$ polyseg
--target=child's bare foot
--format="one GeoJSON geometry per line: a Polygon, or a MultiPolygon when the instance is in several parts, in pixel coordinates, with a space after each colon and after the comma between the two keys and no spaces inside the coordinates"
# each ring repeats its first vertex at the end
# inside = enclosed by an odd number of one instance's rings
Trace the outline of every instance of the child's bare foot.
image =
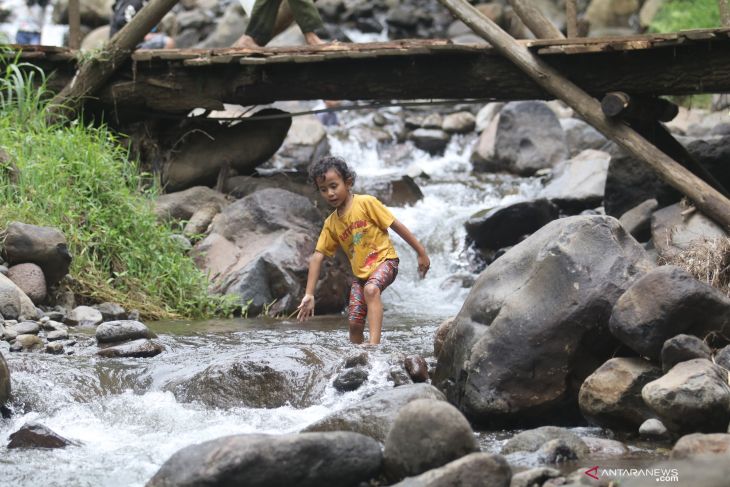
{"type": "Polygon", "coordinates": [[[304,34],[305,40],[308,45],[323,45],[327,43],[320,38],[319,38],[316,33],[312,32],[308,32],[304,34]]]}
{"type": "Polygon", "coordinates": [[[253,38],[245,34],[244,34],[234,43],[232,47],[243,48],[253,49],[257,49],[262,48],[255,41],[253,38]]]}

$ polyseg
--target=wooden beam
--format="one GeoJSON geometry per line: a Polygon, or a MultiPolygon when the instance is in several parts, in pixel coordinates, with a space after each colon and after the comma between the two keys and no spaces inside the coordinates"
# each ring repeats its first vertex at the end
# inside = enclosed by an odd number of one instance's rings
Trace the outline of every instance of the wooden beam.
{"type": "Polygon", "coordinates": [[[531,2],[527,2],[524,0],[509,0],[509,3],[517,15],[536,37],[540,38],[549,39],[556,38],[561,39],[565,37],[553,24],[544,17],[536,6],[531,2]]]}
{"type": "Polygon", "coordinates": [[[573,38],[578,37],[577,7],[577,0],[565,0],[566,6],[566,22],[567,38],[573,38]]]}
{"type": "Polygon", "coordinates": [[[728,4],[728,0],[718,0],[718,6],[720,14],[722,25],[725,27],[730,27],[730,8],[728,4]]]}
{"type": "Polygon", "coordinates": [[[604,114],[610,118],[626,120],[632,120],[668,122],[674,119],[678,113],[679,109],[677,105],[663,98],[632,96],[624,92],[610,92],[605,95],[601,101],[601,107],[604,114]]]}
{"type": "Polygon", "coordinates": [[[68,7],[69,29],[69,47],[74,50],[80,48],[81,39],[80,26],[80,9],[79,0],[69,0],[68,7]]]}
{"type": "Polygon", "coordinates": [[[52,99],[48,107],[48,120],[52,123],[74,118],[85,99],[93,95],[114,73],[129,57],[131,53],[151,30],[179,0],[153,0],[143,8],[117,33],[112,38],[97,56],[81,64],[74,78],[67,84],[65,88],[52,99]]]}
{"type": "Polygon", "coordinates": [[[617,143],[631,155],[646,162],[662,179],[688,197],[707,216],[719,223],[726,231],[730,231],[730,201],[714,188],[694,175],[645,139],[630,127],[607,119],[602,112],[599,102],[538,57],[521,45],[489,19],[464,0],[440,0],[451,12],[545,89],[566,103],[587,122],[617,143]]]}

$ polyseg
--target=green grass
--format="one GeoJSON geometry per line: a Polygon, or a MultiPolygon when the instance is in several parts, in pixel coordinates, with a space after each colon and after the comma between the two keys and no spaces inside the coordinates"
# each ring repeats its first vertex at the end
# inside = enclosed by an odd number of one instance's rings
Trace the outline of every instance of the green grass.
{"type": "Polygon", "coordinates": [[[99,302],[108,300],[116,302],[128,309],[138,309],[146,319],[185,317],[196,318],[227,313],[233,308],[230,299],[210,296],[207,292],[208,281],[189,258],[180,251],[170,237],[172,230],[156,221],[152,202],[157,190],[143,186],[144,177],[119,143],[118,137],[104,126],[86,126],[77,121],[69,124],[48,124],[45,119],[45,99],[43,73],[26,66],[0,59],[0,146],[10,158],[7,162],[0,162],[0,231],[13,221],[58,228],[66,236],[73,259],[71,270],[73,291],[80,296],[99,302]]]}
{"type": "Polygon", "coordinates": [[[721,27],[719,9],[717,0],[669,0],[662,7],[656,15],[649,27],[649,31],[659,33],[674,32],[682,30],[721,27]]]}

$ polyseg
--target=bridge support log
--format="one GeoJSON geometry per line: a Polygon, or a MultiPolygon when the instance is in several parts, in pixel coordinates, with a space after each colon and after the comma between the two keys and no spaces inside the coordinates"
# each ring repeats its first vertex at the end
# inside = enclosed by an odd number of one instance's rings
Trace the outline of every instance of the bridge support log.
{"type": "Polygon", "coordinates": [[[631,96],[622,92],[612,92],[605,95],[601,102],[602,111],[609,118],[625,121],[642,136],[684,167],[711,185],[726,197],[730,197],[729,193],[726,188],[677,141],[661,122],[671,121],[678,114],[678,106],[662,98],[652,98],[631,96]]]}
{"type": "Polygon", "coordinates": [[[76,74],[72,79],[51,101],[48,108],[48,120],[52,123],[60,121],[65,117],[69,119],[74,118],[85,99],[95,94],[110,78],[119,67],[128,59],[135,48],[172,7],[177,4],[178,0],[152,0],[127,24],[116,34],[112,38],[102,51],[93,58],[81,64],[76,74]]]}
{"type": "Polygon", "coordinates": [[[662,179],[688,197],[706,215],[721,225],[726,231],[730,231],[730,201],[718,191],[683,167],[627,125],[607,119],[603,113],[599,102],[521,45],[494,23],[483,15],[465,0],[438,0],[456,16],[547,91],[562,100],[589,123],[632,155],[646,162],[662,179]]]}

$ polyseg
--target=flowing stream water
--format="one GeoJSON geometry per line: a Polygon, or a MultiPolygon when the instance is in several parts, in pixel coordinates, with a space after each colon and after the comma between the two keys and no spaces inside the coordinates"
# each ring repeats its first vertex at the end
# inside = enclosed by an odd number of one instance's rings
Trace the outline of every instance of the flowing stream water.
{"type": "MultiPolygon", "coordinates": [[[[401,259],[399,277],[384,294],[385,318],[382,346],[370,352],[369,380],[358,391],[337,393],[331,384],[343,357],[362,350],[347,341],[346,321],[343,316],[316,317],[304,325],[291,320],[263,318],[149,323],[166,352],[149,359],[109,359],[96,357],[93,335],[79,337],[74,355],[8,353],[8,343],[0,341],[0,349],[11,366],[13,418],[0,421],[0,481],[7,486],[142,486],[168,457],[183,447],[229,434],[258,432],[276,434],[296,432],[333,411],[355,403],[377,390],[392,387],[386,373],[396,357],[415,353],[432,359],[434,333],[440,321],[457,313],[469,290],[460,284],[475,277],[469,270],[464,247],[464,221],[476,211],[533,195],[541,185],[536,179],[492,175],[477,179],[471,172],[470,155],[476,136],[454,136],[443,156],[431,156],[407,144],[394,157],[394,146],[379,146],[358,138],[357,128],[372,126],[372,113],[341,113],[341,126],[328,129],[332,152],[349,160],[359,175],[355,190],[366,193],[371,182],[410,173],[429,175],[418,180],[425,197],[412,206],[391,208],[395,215],[426,245],[433,265],[426,280],[417,279],[415,253],[396,236],[392,236],[401,259]],[[330,373],[316,400],[302,408],[286,405],[277,408],[213,407],[193,397],[185,401],[177,399],[169,384],[184,381],[210,365],[233,361],[242,354],[296,361],[307,348],[315,351],[330,373]],[[27,421],[38,421],[64,437],[78,442],[78,446],[52,450],[6,448],[9,436],[27,421]]],[[[483,451],[498,452],[502,441],[515,432],[482,432],[478,434],[483,451]]],[[[537,461],[529,456],[514,460],[528,467],[537,461]]],[[[582,434],[600,435],[600,429],[582,428],[582,434]]],[[[398,108],[386,110],[388,116],[397,114],[398,108]]]]}

